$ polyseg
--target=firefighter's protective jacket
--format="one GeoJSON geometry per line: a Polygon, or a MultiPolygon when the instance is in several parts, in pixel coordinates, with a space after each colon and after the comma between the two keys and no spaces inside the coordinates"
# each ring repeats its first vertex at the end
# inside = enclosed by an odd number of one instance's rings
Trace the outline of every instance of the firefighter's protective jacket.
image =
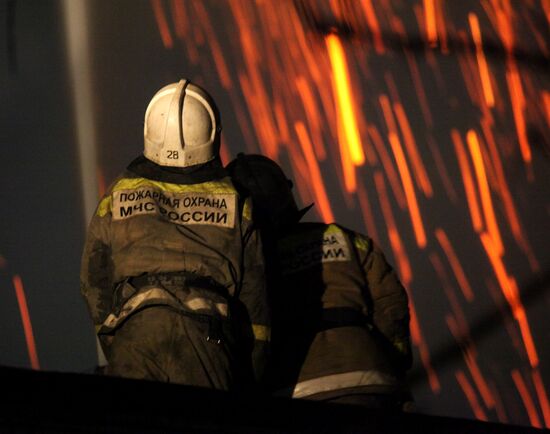
{"type": "Polygon", "coordinates": [[[316,399],[349,391],[371,393],[396,393],[403,385],[403,378],[412,361],[409,340],[409,314],[407,293],[381,251],[371,239],[335,224],[309,223],[298,223],[285,229],[275,242],[276,258],[268,261],[268,267],[270,277],[269,295],[272,302],[273,326],[272,346],[273,356],[269,372],[272,391],[277,395],[316,399]]]}
{"type": "Polygon", "coordinates": [[[151,306],[168,306],[176,310],[204,315],[213,315],[231,320],[238,317],[241,322],[238,327],[243,339],[248,339],[257,376],[261,375],[266,345],[269,337],[269,314],[265,292],[265,280],[261,241],[258,232],[251,223],[251,202],[240,197],[219,161],[190,170],[180,171],[163,168],[139,156],[113,183],[100,201],[89,227],[83,253],[81,269],[81,290],[99,334],[105,336],[115,332],[134,313],[151,306]],[[180,272],[198,290],[186,292],[185,298],[167,288],[175,285],[153,284],[156,277],[175,276],[180,272]],[[153,276],[153,280],[144,285],[130,285],[139,276],[153,276]],[[238,304],[244,314],[236,315],[231,309],[238,304]],[[209,288],[213,288],[217,296],[209,297],[209,288]],[[227,295],[225,301],[218,296],[222,291],[227,295]]]}

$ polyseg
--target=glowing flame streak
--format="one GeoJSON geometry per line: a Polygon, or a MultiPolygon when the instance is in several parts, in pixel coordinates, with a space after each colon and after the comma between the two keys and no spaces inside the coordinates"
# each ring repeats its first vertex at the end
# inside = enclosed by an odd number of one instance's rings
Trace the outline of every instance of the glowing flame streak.
{"type": "Polygon", "coordinates": [[[545,422],[546,428],[550,428],[550,405],[546,390],[541,377],[538,369],[534,369],[532,373],[532,377],[539,400],[545,422]]]}
{"type": "Polygon", "coordinates": [[[449,53],[447,37],[447,30],[444,16],[442,7],[443,3],[442,1],[438,1],[435,5],[436,19],[436,26],[438,30],[438,33],[441,47],[441,51],[445,54],[449,53]]]}
{"type": "Polygon", "coordinates": [[[12,280],[15,290],[23,325],[29,357],[32,369],[39,370],[40,368],[31,322],[22,281],[19,275],[15,275],[12,280]]]}
{"type": "Polygon", "coordinates": [[[525,349],[532,367],[538,366],[539,360],[525,312],[524,308],[520,300],[518,287],[514,279],[508,275],[501,258],[498,252],[498,248],[495,247],[493,238],[485,232],[479,236],[486,251],[502,291],[512,311],[514,317],[519,325],[525,349]]]}
{"type": "Polygon", "coordinates": [[[183,2],[179,0],[172,0],[170,3],[171,9],[171,13],[173,20],[176,35],[179,39],[184,40],[187,34],[189,24],[187,20],[187,16],[183,2]]]}
{"type": "Polygon", "coordinates": [[[513,112],[522,157],[525,163],[530,163],[532,158],[530,146],[528,140],[524,116],[525,98],[517,66],[513,63],[509,63],[509,69],[506,74],[507,82],[511,100],[511,104],[513,112]]]}
{"type": "Polygon", "coordinates": [[[365,14],[369,28],[373,36],[373,40],[375,51],[379,54],[384,54],[385,50],[379,24],[376,15],[373,5],[371,0],[361,0],[361,6],[365,14]]]}
{"type": "Polygon", "coordinates": [[[488,421],[487,417],[480,404],[476,394],[474,390],[463,371],[459,370],[460,371],[456,371],[455,375],[459,384],[463,391],[469,402],[475,417],[479,420],[488,421]]]}
{"type": "Polygon", "coordinates": [[[473,130],[469,130],[467,134],[467,140],[475,171],[481,200],[482,207],[488,232],[494,241],[494,245],[500,257],[504,253],[504,249],[495,216],[490,192],[484,165],[479,142],[477,135],[473,130]]]}
{"type": "Polygon", "coordinates": [[[447,196],[453,204],[458,204],[458,197],[452,182],[450,178],[449,173],[444,162],[444,160],[438,145],[437,145],[432,137],[428,136],[426,140],[433,158],[436,164],[436,168],[441,179],[443,183],[447,196]]]}
{"type": "Polygon", "coordinates": [[[411,54],[408,50],[404,52],[407,59],[411,73],[416,93],[419,100],[421,109],[426,123],[429,127],[433,127],[433,117],[432,117],[428,101],[423,85],[418,66],[416,62],[412,53],[411,54]]]}
{"type": "Polygon", "coordinates": [[[477,195],[469,163],[460,134],[457,130],[453,129],[451,135],[455,148],[461,172],[467,200],[474,230],[479,233],[483,230],[483,224],[481,216],[480,207],[478,202],[477,195]]]}
{"type": "Polygon", "coordinates": [[[464,271],[444,230],[438,227],[435,232],[437,238],[439,242],[449,261],[449,262],[461,289],[466,299],[471,302],[474,298],[473,292],[464,272],[464,271]]]}
{"type": "Polygon", "coordinates": [[[466,340],[470,343],[468,322],[467,321],[463,310],[455,293],[448,277],[448,275],[438,254],[433,252],[428,256],[438,276],[453,311],[453,315],[448,314],[446,317],[447,322],[456,339],[461,343],[466,340]]]}
{"type": "Polygon", "coordinates": [[[447,317],[447,321],[449,328],[457,341],[461,346],[464,359],[476,386],[476,387],[480,394],[486,407],[491,409],[496,407],[496,402],[492,392],[478,365],[476,358],[476,353],[473,348],[471,341],[467,342],[464,342],[464,334],[459,331],[453,317],[449,315],[447,317]]]}
{"type": "Polygon", "coordinates": [[[542,99],[545,110],[546,120],[547,125],[550,126],[550,91],[543,91],[542,94],[542,99]]]}
{"type": "Polygon", "coordinates": [[[162,0],[151,0],[151,4],[157,23],[163,44],[166,49],[171,49],[173,46],[173,41],[168,24],[162,4],[162,0]]]}
{"type": "Polygon", "coordinates": [[[406,209],[406,204],[405,195],[400,183],[398,177],[380,134],[374,126],[368,126],[368,132],[380,158],[386,174],[387,175],[398,206],[402,209],[406,209]]]}
{"type": "Polygon", "coordinates": [[[472,353],[470,349],[466,348],[465,357],[466,363],[474,381],[486,406],[489,408],[495,408],[495,401],[492,393],[479,367],[476,359],[472,353]]]}
{"type": "Polygon", "coordinates": [[[296,86],[303,103],[310,127],[313,132],[318,132],[318,137],[313,143],[316,155],[319,160],[322,161],[326,159],[326,152],[320,132],[320,119],[317,113],[316,105],[314,97],[307,80],[303,76],[299,76],[296,80],[296,86]]]}
{"type": "Polygon", "coordinates": [[[518,370],[514,369],[511,373],[514,382],[517,388],[526,409],[532,426],[539,428],[543,428],[535,406],[534,402],[523,379],[523,378],[518,370]]]}
{"type": "Polygon", "coordinates": [[[316,198],[319,205],[322,218],[324,222],[333,222],[334,219],[321,174],[317,161],[314,154],[312,145],[305,126],[302,122],[296,122],[294,126],[308,166],[309,172],[311,175],[311,183],[314,189],[316,198]]]}
{"type": "Polygon", "coordinates": [[[398,121],[402,131],[407,152],[411,160],[413,169],[414,169],[413,173],[418,184],[427,197],[433,197],[433,190],[418,150],[408,119],[401,103],[398,102],[394,104],[394,110],[398,121]]]}
{"type": "Polygon", "coordinates": [[[380,239],[377,232],[374,218],[372,212],[367,193],[363,184],[358,184],[357,195],[367,231],[368,236],[369,236],[380,246],[380,239]]]}
{"type": "Polygon", "coordinates": [[[257,41],[252,31],[251,18],[247,14],[248,9],[237,2],[228,3],[231,8],[239,29],[239,38],[241,45],[246,67],[246,74],[242,73],[239,76],[242,90],[247,102],[247,106],[251,112],[251,116],[263,153],[270,158],[276,159],[278,154],[277,137],[274,123],[271,115],[272,113],[270,100],[263,82],[259,67],[262,58],[258,45],[260,41],[257,41]]]}
{"type": "Polygon", "coordinates": [[[350,193],[355,192],[357,187],[357,183],[355,169],[350,153],[349,148],[344,144],[346,143],[344,127],[340,112],[337,113],[337,131],[340,154],[340,158],[343,171],[345,190],[350,193]]]}
{"type": "Polygon", "coordinates": [[[499,190],[504,206],[505,213],[514,237],[516,241],[525,254],[533,271],[539,271],[539,265],[523,232],[523,230],[505,177],[503,166],[491,129],[491,120],[485,117],[481,122],[482,128],[487,141],[492,162],[495,169],[495,173],[497,180],[499,190]]]}
{"type": "Polygon", "coordinates": [[[221,47],[218,40],[215,36],[215,32],[204,5],[202,2],[194,2],[197,17],[201,22],[205,29],[209,42],[212,55],[220,81],[224,89],[229,89],[232,85],[232,83],[227,65],[223,56],[221,47]]]}
{"type": "Polygon", "coordinates": [[[436,11],[434,3],[435,0],[423,0],[425,16],[426,34],[427,39],[428,43],[431,47],[435,47],[438,45],[437,24],[436,15],[436,11]]]}
{"type": "Polygon", "coordinates": [[[488,107],[494,107],[495,102],[491,83],[489,70],[483,49],[483,45],[481,35],[478,18],[475,14],[471,13],[468,16],[473,39],[476,47],[476,53],[480,77],[482,85],[485,101],[488,107]]]}
{"type": "Polygon", "coordinates": [[[393,251],[396,258],[401,278],[406,288],[408,284],[412,279],[412,270],[397,228],[393,214],[391,210],[391,205],[388,199],[386,188],[382,173],[380,171],[376,171],[374,175],[376,186],[381,207],[388,230],[388,234],[393,251]]]}
{"type": "Polygon", "coordinates": [[[389,140],[397,165],[401,178],[414,231],[417,243],[420,248],[424,248],[427,243],[426,237],[412,181],[409,169],[397,134],[389,101],[387,95],[381,95],[379,99],[383,110],[386,121],[390,130],[388,136],[389,140]]]}
{"type": "Polygon", "coordinates": [[[337,35],[332,34],[327,36],[325,40],[327,47],[332,68],[332,81],[338,107],[339,115],[342,121],[345,134],[346,141],[350,151],[351,161],[356,165],[362,165],[365,159],[358,131],[351,94],[349,75],[344,51],[340,40],[337,35]]]}

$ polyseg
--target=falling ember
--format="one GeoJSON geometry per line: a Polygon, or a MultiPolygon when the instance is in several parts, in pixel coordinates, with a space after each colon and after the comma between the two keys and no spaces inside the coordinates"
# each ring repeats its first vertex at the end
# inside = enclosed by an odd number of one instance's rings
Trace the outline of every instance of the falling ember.
{"type": "Polygon", "coordinates": [[[519,291],[515,280],[508,275],[497,249],[494,245],[494,241],[490,235],[486,233],[481,233],[480,238],[489,258],[498,281],[504,295],[512,311],[514,317],[519,325],[524,344],[525,349],[529,359],[530,363],[533,368],[537,367],[539,362],[537,353],[528,322],[524,307],[521,303],[519,296],[519,291]]]}
{"type": "Polygon", "coordinates": [[[173,41],[164,10],[162,4],[162,0],[151,0],[152,9],[153,9],[157,23],[164,47],[168,49],[173,48],[173,41]]]}
{"type": "Polygon", "coordinates": [[[40,368],[31,322],[22,281],[19,275],[15,275],[12,279],[16,294],[23,325],[27,348],[32,369],[39,370],[40,368]]]}
{"type": "Polygon", "coordinates": [[[403,244],[399,235],[399,232],[396,226],[386,188],[382,173],[378,171],[374,173],[375,184],[377,189],[381,207],[387,227],[390,243],[394,252],[400,272],[400,276],[406,288],[412,279],[412,272],[410,263],[403,247],[403,244]]]}
{"type": "Polygon", "coordinates": [[[474,389],[468,380],[465,374],[461,371],[457,371],[455,374],[458,382],[467,398],[474,413],[475,417],[479,420],[488,421],[487,417],[481,406],[474,389]]]}
{"type": "Polygon", "coordinates": [[[438,40],[437,32],[437,28],[436,11],[434,1],[436,0],[423,0],[425,16],[426,33],[428,42],[431,47],[437,46],[438,40]]]}
{"type": "Polygon", "coordinates": [[[517,133],[522,157],[525,163],[530,163],[532,158],[530,146],[528,140],[524,114],[525,100],[520,76],[515,63],[509,62],[510,67],[506,74],[507,81],[509,90],[517,133]]]}
{"type": "Polygon", "coordinates": [[[340,118],[341,118],[346,140],[350,151],[351,160],[355,165],[359,166],[363,164],[365,159],[360,139],[356,121],[351,93],[349,75],[344,51],[339,37],[334,34],[329,34],[325,39],[332,68],[333,86],[340,118]]]}
{"type": "Polygon", "coordinates": [[[514,369],[511,373],[514,382],[524,404],[530,420],[532,426],[539,428],[543,428],[536,409],[535,404],[530,394],[523,378],[518,370],[514,369]]]}
{"type": "Polygon", "coordinates": [[[384,54],[385,50],[381,34],[380,28],[372,2],[372,0],[364,0],[360,2],[366,16],[367,21],[370,30],[373,36],[373,40],[375,49],[378,54],[384,54]]]}
{"type": "Polygon", "coordinates": [[[322,217],[325,222],[333,222],[334,219],[321,174],[317,161],[314,154],[312,145],[306,129],[302,122],[296,122],[295,129],[304,153],[311,177],[312,186],[315,192],[315,196],[319,204],[322,217]]]}
{"type": "Polygon", "coordinates": [[[532,377],[539,400],[540,408],[541,406],[546,428],[550,428],[550,404],[540,373],[538,369],[534,369],[532,373],[532,377]]]}
{"type": "Polygon", "coordinates": [[[456,278],[465,297],[468,301],[472,301],[474,298],[474,294],[462,267],[454,250],[444,230],[438,227],[435,232],[436,236],[450,263],[456,278]]]}
{"type": "Polygon", "coordinates": [[[401,178],[414,231],[417,243],[420,248],[424,248],[427,243],[424,227],[420,213],[412,180],[402,147],[400,143],[399,138],[396,132],[396,128],[388,98],[386,95],[381,95],[379,98],[389,130],[388,138],[394,155],[401,178]]]}
{"type": "Polygon", "coordinates": [[[476,53],[479,71],[485,100],[488,107],[494,107],[495,101],[490,79],[491,76],[483,50],[483,46],[478,18],[475,14],[471,13],[468,16],[472,34],[476,49],[476,53]]]}
{"type": "Polygon", "coordinates": [[[500,256],[504,253],[504,249],[495,215],[490,192],[479,142],[477,134],[473,130],[469,130],[467,134],[467,141],[474,166],[481,200],[482,207],[488,231],[492,238],[499,256],[500,256]]]}
{"type": "Polygon", "coordinates": [[[404,109],[401,103],[394,103],[394,110],[402,132],[407,151],[410,157],[414,171],[413,172],[417,181],[425,196],[429,198],[433,196],[433,192],[431,184],[417,147],[411,127],[404,109]]]}
{"type": "Polygon", "coordinates": [[[549,127],[550,127],[550,91],[543,91],[542,93],[542,97],[545,110],[546,118],[546,122],[549,127]]]}
{"type": "Polygon", "coordinates": [[[474,230],[479,233],[483,230],[483,222],[481,216],[480,206],[478,202],[478,198],[466,152],[460,134],[457,130],[453,129],[451,132],[451,136],[454,144],[463,180],[467,201],[474,230]]]}

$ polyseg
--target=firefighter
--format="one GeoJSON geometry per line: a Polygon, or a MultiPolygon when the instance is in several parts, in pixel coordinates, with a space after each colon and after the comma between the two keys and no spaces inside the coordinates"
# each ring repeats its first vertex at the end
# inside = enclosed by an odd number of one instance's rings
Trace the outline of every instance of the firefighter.
{"type": "Polygon", "coordinates": [[[176,383],[222,390],[237,390],[252,386],[262,375],[270,332],[261,239],[251,220],[251,202],[239,196],[219,157],[221,125],[219,112],[212,98],[202,87],[183,79],[159,90],[150,101],[144,118],[144,150],[112,184],[99,203],[89,226],[81,263],[81,291],[87,303],[100,342],[108,363],[103,372],[109,375],[176,383]]]}
{"type": "Polygon", "coordinates": [[[251,196],[254,206],[254,219],[261,227],[268,280],[268,293],[272,309],[272,352],[268,370],[268,387],[274,395],[361,405],[373,408],[400,409],[411,409],[411,397],[406,388],[406,371],[410,368],[412,360],[409,338],[409,314],[407,293],[381,251],[370,238],[338,225],[299,221],[310,207],[299,211],[293,196],[291,182],[276,163],[264,156],[239,154],[227,167],[237,188],[251,196]]]}

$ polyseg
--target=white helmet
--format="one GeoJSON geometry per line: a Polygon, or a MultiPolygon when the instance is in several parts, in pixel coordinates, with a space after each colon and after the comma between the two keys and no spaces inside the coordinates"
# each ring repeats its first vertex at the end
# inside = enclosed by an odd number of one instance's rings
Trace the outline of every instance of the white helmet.
{"type": "Polygon", "coordinates": [[[144,157],[162,166],[181,167],[186,167],[208,162],[219,155],[221,125],[218,110],[211,96],[203,89],[187,80],[183,79],[176,83],[169,84],[158,91],[151,100],[146,110],[144,124],[144,157]]]}

